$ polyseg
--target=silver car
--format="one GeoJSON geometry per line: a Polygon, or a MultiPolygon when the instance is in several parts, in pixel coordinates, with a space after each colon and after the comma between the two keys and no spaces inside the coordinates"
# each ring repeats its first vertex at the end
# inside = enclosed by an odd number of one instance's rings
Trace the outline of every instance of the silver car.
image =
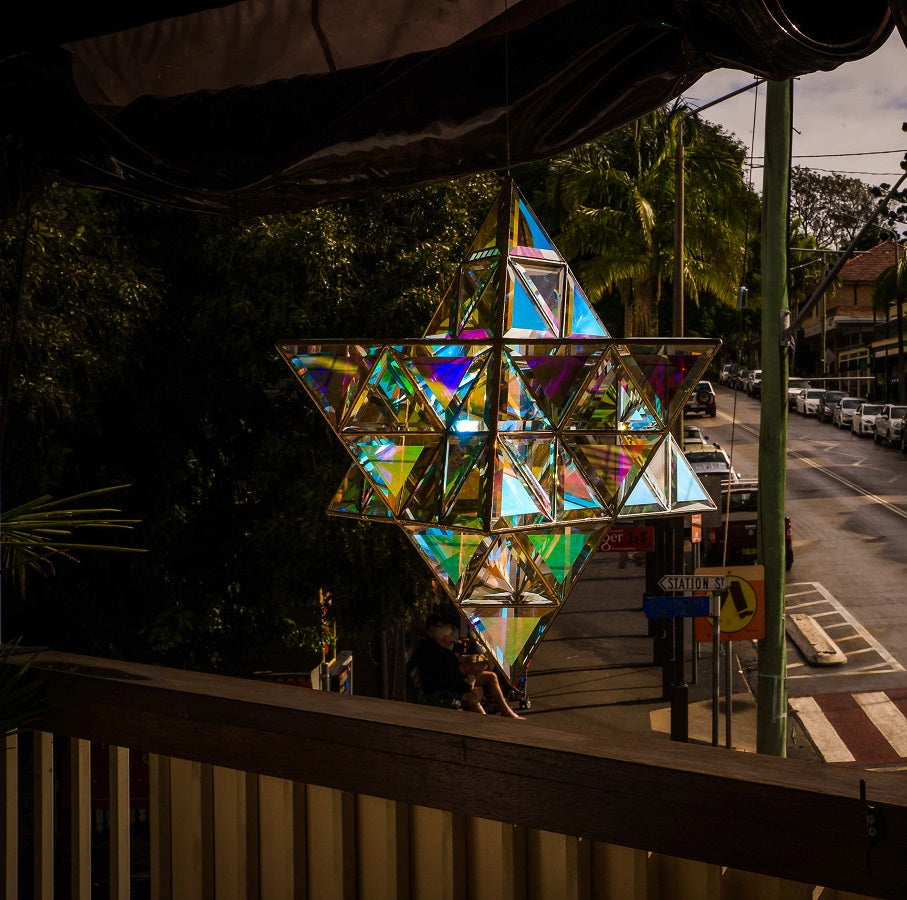
{"type": "Polygon", "coordinates": [[[859,407],[865,402],[863,398],[851,397],[846,397],[837,402],[834,412],[833,423],[837,428],[851,427],[853,415],[859,407]]]}
{"type": "Polygon", "coordinates": [[[891,446],[899,445],[903,426],[904,417],[907,413],[907,406],[901,405],[888,404],[883,406],[880,414],[876,417],[873,436],[875,442],[881,442],[891,446]]]}

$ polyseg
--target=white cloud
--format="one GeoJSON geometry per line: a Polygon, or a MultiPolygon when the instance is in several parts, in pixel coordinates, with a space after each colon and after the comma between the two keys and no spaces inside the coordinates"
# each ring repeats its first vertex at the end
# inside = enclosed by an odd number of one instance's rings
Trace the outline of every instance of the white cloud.
{"type": "MultiPolygon", "coordinates": [[[[900,127],[907,119],[907,49],[896,31],[879,50],[864,59],[844,64],[834,71],[813,73],[795,80],[793,105],[794,123],[793,146],[794,164],[829,172],[840,172],[873,184],[892,183],[903,174],[899,164],[907,147],[907,134],[900,127]],[[828,156],[832,154],[869,154],[875,155],[828,156]],[[877,151],[897,151],[882,154],[877,151]]],[[[764,144],[765,85],[705,110],[703,118],[723,126],[749,148],[754,156],[753,182],[758,191],[761,187],[761,160],[764,144]]],[[[684,96],[691,107],[698,107],[753,81],[753,77],[739,71],[720,69],[700,79],[684,96]]]]}

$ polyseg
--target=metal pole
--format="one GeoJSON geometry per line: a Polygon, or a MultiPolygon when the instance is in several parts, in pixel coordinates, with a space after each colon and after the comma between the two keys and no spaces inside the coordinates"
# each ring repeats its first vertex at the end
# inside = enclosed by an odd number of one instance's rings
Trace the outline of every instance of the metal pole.
{"type": "Polygon", "coordinates": [[[720,628],[720,611],[726,592],[723,591],[713,597],[710,606],[712,630],[712,677],[711,681],[712,695],[712,746],[718,747],[719,714],[720,628]]]}
{"type": "Polygon", "coordinates": [[[725,643],[725,697],[726,704],[725,717],[725,745],[727,749],[733,749],[732,738],[732,717],[733,711],[732,688],[732,642],[729,641],[725,643]]]}
{"type": "Polygon", "coordinates": [[[765,572],[765,638],[760,642],[757,701],[757,751],[764,754],[786,756],[786,693],[785,576],[785,505],[787,430],[788,333],[784,326],[789,316],[787,287],[789,202],[792,116],[792,81],[768,83],[766,104],[765,167],[763,190],[762,284],[763,290],[762,340],[763,373],[758,466],[760,491],[758,517],[760,549],[765,572]]]}

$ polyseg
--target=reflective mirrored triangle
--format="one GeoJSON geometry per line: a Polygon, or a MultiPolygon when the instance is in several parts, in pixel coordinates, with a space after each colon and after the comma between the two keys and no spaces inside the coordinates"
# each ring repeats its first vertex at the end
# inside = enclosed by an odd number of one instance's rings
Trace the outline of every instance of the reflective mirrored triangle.
{"type": "Polygon", "coordinates": [[[393,514],[382,493],[376,489],[356,465],[352,465],[349,469],[325,512],[331,515],[384,520],[390,520],[393,514]]]}
{"type": "Polygon", "coordinates": [[[463,401],[488,359],[488,351],[476,353],[476,348],[431,344],[404,348],[399,355],[404,358],[407,368],[424,396],[441,422],[448,426],[453,422],[463,401]]]}
{"type": "Polygon", "coordinates": [[[489,384],[489,366],[494,358],[490,349],[476,357],[476,363],[469,371],[469,378],[463,380],[454,400],[460,403],[456,406],[452,405],[453,417],[448,426],[449,433],[462,435],[487,431],[494,413],[491,408],[488,394],[489,384]]]}
{"type": "Polygon", "coordinates": [[[537,437],[524,437],[499,435],[499,442],[523,474],[523,478],[537,496],[542,500],[544,512],[549,519],[553,517],[557,487],[555,461],[555,443],[549,436],[537,437]]]}
{"type": "Polygon", "coordinates": [[[488,465],[480,459],[487,444],[487,435],[472,436],[450,436],[439,449],[402,511],[402,517],[410,521],[428,524],[464,524],[470,527],[479,527],[476,523],[483,520],[485,488],[478,482],[488,465]],[[472,483],[466,484],[477,465],[472,483]],[[460,490],[464,491],[463,496],[458,499],[460,490]]]}
{"type": "Polygon", "coordinates": [[[446,446],[445,487],[443,520],[446,525],[459,528],[482,529],[487,528],[487,493],[492,488],[489,468],[490,450],[485,436],[459,436],[449,438],[446,446]]]}
{"type": "Polygon", "coordinates": [[[504,337],[509,340],[523,338],[554,338],[558,328],[548,321],[545,315],[537,305],[533,296],[533,292],[512,265],[508,265],[505,293],[504,326],[504,337]]]}
{"type": "Polygon", "coordinates": [[[716,510],[716,505],[693,470],[685,455],[673,437],[670,433],[666,442],[669,448],[670,458],[671,495],[674,509],[682,509],[687,513],[716,510]]]}
{"type": "Polygon", "coordinates": [[[557,442],[558,472],[555,517],[559,522],[608,517],[612,515],[611,506],[603,501],[590,485],[584,473],[577,465],[573,458],[560,441],[557,442]]]}
{"type": "Polygon", "coordinates": [[[511,344],[506,346],[508,356],[542,411],[554,425],[558,425],[577,393],[585,383],[591,368],[598,364],[598,356],[591,356],[587,353],[571,353],[572,348],[554,344],[534,345],[511,344]]]}
{"type": "Polygon", "coordinates": [[[378,349],[342,343],[302,344],[286,342],[277,344],[277,349],[293,371],[299,381],[333,428],[338,431],[351,403],[362,385],[367,379],[375,361],[374,353],[378,349]]]}
{"type": "Polygon", "coordinates": [[[501,358],[500,381],[500,401],[497,418],[498,432],[515,431],[553,431],[553,425],[537,404],[530,390],[524,381],[510,356],[505,350],[501,358]]]}
{"type": "Polygon", "coordinates": [[[575,401],[568,410],[562,422],[562,427],[572,429],[597,430],[618,430],[621,422],[626,416],[628,408],[634,408],[635,397],[639,396],[638,392],[633,392],[618,361],[618,357],[611,345],[605,345],[600,352],[590,354],[585,367],[586,378],[578,389],[574,391],[575,401]]]}
{"type": "Polygon", "coordinates": [[[441,302],[434,312],[428,327],[423,336],[438,339],[453,338],[458,324],[460,285],[461,276],[459,270],[447,290],[441,302]]]}
{"type": "Polygon", "coordinates": [[[536,566],[548,582],[553,583],[559,600],[566,599],[596,548],[610,527],[610,523],[605,525],[563,527],[558,529],[522,532],[514,535],[514,540],[531,547],[529,553],[536,566]]]}
{"type": "Polygon", "coordinates": [[[511,265],[514,272],[518,275],[521,282],[528,290],[537,309],[542,313],[552,329],[554,336],[559,336],[562,330],[562,319],[564,311],[564,292],[563,281],[566,267],[541,264],[527,260],[516,261],[512,260],[511,265]]]}
{"type": "Polygon", "coordinates": [[[404,527],[404,531],[432,570],[437,580],[453,600],[458,600],[465,585],[477,568],[481,566],[485,554],[493,539],[474,532],[464,532],[441,528],[418,528],[404,527]]]}
{"type": "Polygon", "coordinates": [[[362,470],[376,489],[382,493],[388,506],[395,514],[399,513],[431,462],[441,442],[441,437],[433,435],[411,435],[383,435],[365,436],[356,440],[348,439],[347,444],[362,470]]]}
{"type": "Polygon", "coordinates": [[[513,256],[545,259],[563,262],[563,258],[536,217],[534,212],[516,188],[511,186],[511,219],[508,252],[513,256]]]}
{"type": "Polygon", "coordinates": [[[668,460],[669,454],[667,439],[652,453],[642,474],[630,492],[620,514],[620,519],[635,515],[665,514],[671,509],[668,460]]]}
{"type": "Polygon", "coordinates": [[[523,674],[532,656],[545,634],[549,631],[558,612],[558,608],[521,606],[517,607],[478,607],[462,606],[463,610],[489,658],[493,660],[505,679],[512,685],[516,685],[523,674]]]}
{"type": "Polygon", "coordinates": [[[622,361],[648,400],[653,410],[667,428],[682,411],[685,402],[702,376],[717,347],[704,350],[702,345],[677,343],[645,344],[634,343],[627,345],[630,359],[622,356],[622,361]]]}
{"type": "Polygon", "coordinates": [[[578,436],[564,434],[561,438],[574,460],[578,460],[587,480],[603,500],[618,511],[632,490],[650,456],[662,439],[663,435],[609,435],[605,434],[578,436]]]}
{"type": "Polygon", "coordinates": [[[456,335],[462,339],[484,339],[494,334],[497,318],[494,313],[500,291],[499,264],[497,260],[464,265],[461,281],[460,323],[456,335]]]}
{"type": "Polygon", "coordinates": [[[586,338],[609,337],[608,333],[570,270],[568,268],[566,276],[565,296],[566,304],[566,320],[567,324],[565,336],[586,338]]]}
{"type": "Polygon", "coordinates": [[[382,431],[404,431],[443,432],[444,425],[434,412],[431,405],[417,387],[415,380],[389,347],[380,356],[343,425],[343,432],[382,431]]]}
{"type": "Polygon", "coordinates": [[[486,217],[466,255],[466,261],[489,258],[502,255],[501,249],[498,245],[499,219],[503,212],[503,208],[507,199],[506,188],[499,193],[486,217]]]}
{"type": "Polygon", "coordinates": [[[496,454],[492,498],[491,529],[495,531],[524,526],[537,525],[551,521],[549,496],[545,495],[530,471],[523,468],[509,453],[502,440],[496,454]]]}
{"type": "Polygon", "coordinates": [[[480,606],[488,605],[492,606],[509,605],[551,606],[557,603],[558,599],[552,585],[547,583],[532,561],[532,553],[527,552],[526,548],[514,540],[514,535],[504,534],[495,537],[482,563],[465,589],[461,601],[461,605],[480,606]]]}

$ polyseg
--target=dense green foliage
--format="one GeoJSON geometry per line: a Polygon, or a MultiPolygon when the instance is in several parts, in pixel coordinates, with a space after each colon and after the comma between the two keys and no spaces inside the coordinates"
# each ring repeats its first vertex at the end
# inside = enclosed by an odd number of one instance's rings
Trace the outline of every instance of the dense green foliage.
{"type": "MultiPolygon", "coordinates": [[[[27,640],[90,652],[229,671],[259,667],[276,649],[312,640],[305,628],[321,587],[332,590],[341,629],[377,630],[428,595],[428,570],[396,529],[327,518],[322,512],[350,461],[276,354],[274,341],[288,337],[386,337],[419,335],[497,189],[490,179],[473,180],[268,219],[242,220],[202,217],[59,188],[34,213],[24,285],[3,472],[6,506],[51,490],[56,495],[120,482],[133,485],[121,505],[142,523],[129,540],[149,550],[140,558],[84,554],[78,566],[60,565],[53,579],[33,579],[27,604],[6,603],[4,633],[25,633],[27,640]]],[[[3,329],[12,328],[16,257],[24,221],[6,222],[3,329]]]]}

